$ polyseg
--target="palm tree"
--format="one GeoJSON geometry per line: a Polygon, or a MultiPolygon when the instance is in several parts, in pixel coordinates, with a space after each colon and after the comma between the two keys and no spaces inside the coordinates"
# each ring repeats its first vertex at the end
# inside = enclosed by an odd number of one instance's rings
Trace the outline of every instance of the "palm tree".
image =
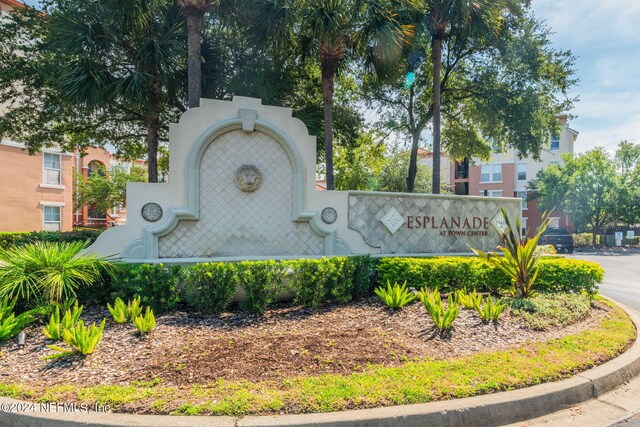
{"type": "Polygon", "coordinates": [[[178,4],[185,14],[188,34],[188,102],[189,108],[199,107],[199,102],[201,95],[201,47],[203,18],[206,12],[210,10],[212,6],[212,0],[177,0],[178,4]]]}
{"type": "Polygon", "coordinates": [[[157,157],[160,134],[166,127],[167,114],[172,109],[183,110],[180,100],[181,75],[180,62],[184,37],[183,28],[184,22],[179,9],[171,0],[151,0],[147,2],[132,2],[125,0],[106,0],[102,2],[73,2],[65,3],[51,13],[46,40],[61,58],[62,67],[60,79],[61,90],[69,101],[82,105],[91,115],[106,111],[116,111],[121,119],[119,126],[137,135],[141,127],[145,129],[148,167],[148,182],[157,182],[157,157]]]}
{"type": "Polygon", "coordinates": [[[431,59],[433,67],[433,174],[432,182],[433,194],[440,194],[441,122],[441,87],[442,47],[445,39],[462,34],[469,36],[495,31],[499,28],[503,11],[507,8],[515,8],[514,2],[510,0],[425,0],[421,17],[431,36],[431,59]]]}
{"type": "Polygon", "coordinates": [[[257,0],[254,7],[264,12],[256,24],[258,33],[269,35],[270,42],[276,42],[275,38],[293,41],[304,59],[311,54],[316,55],[320,63],[322,84],[324,119],[324,141],[327,189],[334,190],[333,151],[333,103],[336,74],[349,56],[356,58],[368,57],[369,63],[378,66],[392,58],[399,56],[406,35],[410,28],[401,24],[392,5],[405,3],[385,0],[257,0]]]}

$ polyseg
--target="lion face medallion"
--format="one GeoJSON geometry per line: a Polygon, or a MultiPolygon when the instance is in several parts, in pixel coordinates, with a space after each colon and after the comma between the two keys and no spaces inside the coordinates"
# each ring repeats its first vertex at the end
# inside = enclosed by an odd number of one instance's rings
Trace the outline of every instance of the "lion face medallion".
{"type": "Polygon", "coordinates": [[[236,172],[235,183],[240,190],[244,192],[254,192],[261,186],[262,180],[261,172],[256,166],[244,164],[245,165],[240,166],[236,172]]]}

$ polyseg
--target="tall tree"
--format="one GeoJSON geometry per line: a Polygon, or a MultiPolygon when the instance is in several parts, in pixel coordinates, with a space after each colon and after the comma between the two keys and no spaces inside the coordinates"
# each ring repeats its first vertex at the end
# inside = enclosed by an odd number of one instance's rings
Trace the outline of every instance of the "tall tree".
{"type": "Polygon", "coordinates": [[[566,213],[570,214],[575,225],[579,228],[590,227],[593,234],[592,244],[596,244],[596,235],[603,230],[604,226],[620,217],[622,210],[620,181],[616,175],[615,165],[610,156],[603,148],[595,148],[585,153],[574,156],[568,156],[564,157],[565,166],[559,167],[553,166],[539,172],[534,187],[538,194],[540,206],[547,210],[560,206],[566,213]]]}
{"type": "MultiPolygon", "coordinates": [[[[451,159],[458,160],[465,158],[488,158],[494,145],[516,148],[518,155],[538,157],[543,147],[549,143],[550,136],[558,129],[557,115],[570,109],[574,100],[567,97],[567,89],[575,82],[572,78],[573,57],[570,52],[552,50],[548,35],[549,31],[526,8],[521,14],[505,12],[502,16],[500,31],[477,34],[458,31],[443,39],[444,52],[440,85],[443,129],[441,135],[442,147],[451,159]]],[[[363,93],[370,106],[377,108],[381,119],[380,126],[407,134],[412,139],[408,178],[408,189],[415,175],[418,145],[426,127],[433,117],[434,109],[432,63],[425,60],[415,68],[414,80],[409,89],[402,86],[411,54],[422,51],[429,58],[432,43],[430,34],[418,26],[416,35],[410,48],[405,51],[406,62],[397,64],[396,70],[380,78],[370,73],[363,77],[363,93]]]]}
{"type": "Polygon", "coordinates": [[[402,25],[396,18],[395,3],[387,0],[263,0],[258,2],[258,9],[269,12],[260,20],[258,27],[264,29],[265,33],[277,34],[277,37],[292,41],[303,57],[313,54],[317,56],[320,64],[323,98],[324,138],[327,189],[334,189],[333,152],[333,123],[335,78],[339,69],[350,54],[367,52],[371,54],[371,64],[378,64],[397,56],[404,42],[408,27],[402,25]],[[283,30],[288,30],[290,35],[283,36],[283,30]]]}
{"type": "Polygon", "coordinates": [[[425,13],[424,20],[431,36],[431,59],[433,75],[433,130],[433,176],[432,181],[434,194],[439,194],[440,190],[441,120],[441,103],[442,99],[441,84],[442,58],[443,44],[447,38],[458,36],[471,37],[488,33],[493,33],[499,30],[502,15],[509,2],[505,0],[479,0],[473,1],[447,0],[426,0],[424,5],[425,13]]]}
{"type": "Polygon", "coordinates": [[[179,5],[185,14],[188,34],[188,102],[189,108],[199,107],[199,103],[202,91],[201,52],[203,21],[204,14],[212,8],[212,0],[177,0],[179,5]]]}
{"type": "Polygon", "coordinates": [[[615,154],[615,159],[618,170],[621,174],[626,175],[632,173],[636,167],[637,168],[640,163],[640,144],[634,144],[625,140],[618,143],[618,149],[615,154]]]}
{"type": "Polygon", "coordinates": [[[2,59],[0,83],[0,100],[9,102],[7,113],[0,118],[0,133],[26,143],[32,153],[47,144],[58,143],[67,150],[83,145],[111,143],[128,154],[140,152],[140,148],[146,147],[149,182],[157,182],[157,156],[160,137],[168,128],[168,121],[185,108],[181,105],[183,67],[181,61],[185,38],[183,17],[178,6],[169,0],[153,0],[142,2],[132,2],[125,0],[108,0],[100,2],[85,2],[78,0],[47,0],[43,3],[44,13],[26,8],[7,23],[0,24],[0,31],[9,36],[0,42],[2,59]],[[24,105],[23,99],[29,99],[31,103],[24,105]],[[15,28],[16,35],[9,34],[15,28]],[[20,50],[24,55],[15,55],[20,50]]]}

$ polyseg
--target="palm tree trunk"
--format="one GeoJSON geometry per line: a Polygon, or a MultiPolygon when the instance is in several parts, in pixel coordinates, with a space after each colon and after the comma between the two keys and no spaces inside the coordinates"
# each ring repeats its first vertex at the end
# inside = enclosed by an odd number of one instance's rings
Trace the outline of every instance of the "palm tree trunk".
{"type": "Polygon", "coordinates": [[[158,171],[157,154],[159,139],[160,117],[161,83],[160,79],[157,75],[151,84],[150,91],[151,108],[148,112],[146,120],[147,130],[147,151],[148,173],[148,182],[154,183],[158,182],[158,171]]]}
{"type": "Polygon", "coordinates": [[[432,194],[440,194],[440,169],[441,137],[441,79],[442,41],[441,37],[434,37],[432,45],[433,81],[433,159],[432,182],[432,194]]]}
{"type": "Polygon", "coordinates": [[[188,102],[189,108],[199,107],[199,103],[201,95],[201,45],[203,14],[205,13],[193,8],[188,8],[185,11],[188,34],[188,102]]]}
{"type": "Polygon", "coordinates": [[[407,192],[413,193],[415,188],[415,180],[417,173],[417,155],[420,133],[416,128],[415,124],[414,107],[414,102],[415,92],[413,84],[410,89],[409,107],[408,109],[412,138],[412,145],[411,149],[407,181],[407,192]]]}
{"type": "Polygon", "coordinates": [[[338,60],[333,58],[322,60],[321,69],[322,67],[322,85],[324,112],[325,151],[326,173],[326,182],[327,190],[334,190],[333,152],[333,105],[334,81],[338,60]]]}

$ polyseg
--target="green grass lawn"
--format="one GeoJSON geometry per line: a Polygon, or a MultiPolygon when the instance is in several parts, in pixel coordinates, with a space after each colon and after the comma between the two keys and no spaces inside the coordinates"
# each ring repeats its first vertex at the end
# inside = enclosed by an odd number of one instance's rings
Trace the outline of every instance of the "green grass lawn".
{"type": "Polygon", "coordinates": [[[594,329],[544,343],[531,343],[517,349],[477,354],[463,358],[440,360],[427,359],[411,361],[400,367],[369,366],[362,372],[345,375],[325,375],[264,382],[224,381],[181,388],[164,386],[159,380],[145,382],[133,381],[128,385],[105,385],[90,387],[77,387],[72,384],[30,389],[18,384],[0,384],[0,395],[40,401],[75,401],[79,403],[110,405],[113,411],[147,413],[168,413],[179,415],[212,414],[227,415],[320,412],[428,402],[514,389],[562,379],[612,358],[627,349],[636,336],[635,326],[623,311],[615,307],[594,329]]]}

